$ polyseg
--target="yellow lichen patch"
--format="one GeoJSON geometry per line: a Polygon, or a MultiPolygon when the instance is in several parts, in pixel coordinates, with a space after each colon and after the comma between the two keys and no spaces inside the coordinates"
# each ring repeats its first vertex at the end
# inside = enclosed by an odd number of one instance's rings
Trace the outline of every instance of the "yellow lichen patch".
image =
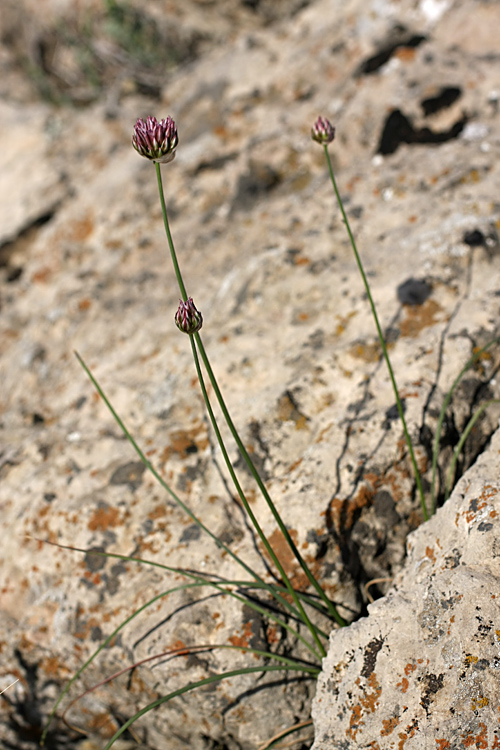
{"type": "Polygon", "coordinates": [[[109,712],[102,712],[93,716],[88,725],[89,729],[96,731],[102,736],[108,738],[112,737],[118,727],[115,719],[109,712]]]}
{"type": "Polygon", "coordinates": [[[71,240],[81,242],[88,238],[94,232],[94,219],[91,213],[89,212],[81,218],[68,223],[64,230],[71,240]]]}
{"type": "Polygon", "coordinates": [[[431,547],[427,546],[425,551],[426,557],[434,562],[436,562],[436,558],[434,550],[431,547]]]}
{"type": "Polygon", "coordinates": [[[293,421],[297,430],[307,429],[307,417],[301,413],[289,394],[285,393],[278,401],[277,412],[277,416],[280,421],[293,421]]]}
{"type": "Polygon", "coordinates": [[[489,699],[484,696],[482,696],[476,700],[471,701],[471,711],[475,711],[479,709],[487,707],[489,704],[489,699]]]}
{"type": "Polygon", "coordinates": [[[349,727],[346,731],[346,735],[352,739],[355,740],[360,727],[365,723],[361,721],[362,711],[361,706],[357,705],[352,708],[349,727]]]}
{"type": "Polygon", "coordinates": [[[477,734],[475,734],[472,732],[468,732],[467,735],[463,734],[461,736],[463,740],[463,746],[468,748],[469,747],[487,749],[489,745],[487,737],[487,728],[484,723],[480,722],[478,726],[479,730],[477,734]]]}
{"type": "Polygon", "coordinates": [[[156,506],[153,510],[148,513],[148,519],[153,520],[160,518],[165,516],[167,511],[165,504],[161,503],[156,506]]]}
{"type": "Polygon", "coordinates": [[[439,315],[444,309],[434,300],[428,298],[422,305],[414,306],[404,305],[404,319],[402,320],[400,328],[402,337],[416,338],[422,330],[439,322],[439,315]]]}
{"type": "MultiPolygon", "coordinates": [[[[382,689],[374,672],[368,678],[366,687],[360,689],[362,694],[359,699],[359,703],[351,707],[351,714],[349,727],[346,731],[346,735],[354,740],[364,723],[362,719],[363,714],[369,713],[373,713],[376,709],[378,705],[378,700],[382,692],[382,689]]],[[[358,678],[356,685],[360,687],[361,680],[358,678]]]]}
{"type": "Polygon", "coordinates": [[[366,485],[362,485],[352,498],[344,500],[337,498],[333,498],[330,504],[330,511],[333,524],[338,533],[342,529],[349,530],[352,526],[358,510],[370,504],[372,499],[376,492],[376,488],[370,488],[366,485]]]}
{"type": "Polygon", "coordinates": [[[350,348],[349,353],[350,355],[367,363],[376,363],[381,358],[382,352],[380,345],[378,342],[369,343],[357,342],[350,348]]]}
{"type": "Polygon", "coordinates": [[[476,664],[478,660],[478,657],[469,654],[465,656],[465,660],[464,660],[467,665],[476,664]]]}
{"type": "Polygon", "coordinates": [[[394,53],[397,58],[403,62],[410,62],[414,60],[416,53],[415,47],[406,46],[402,46],[397,48],[394,53]]]}
{"type": "Polygon", "coordinates": [[[379,684],[376,676],[374,672],[369,676],[367,681],[369,686],[372,691],[371,693],[366,693],[364,697],[360,702],[365,709],[370,712],[374,712],[378,704],[378,699],[382,692],[382,688],[379,684]]]}
{"type": "Polygon", "coordinates": [[[335,330],[335,335],[340,336],[345,330],[350,319],[358,313],[355,311],[351,311],[347,316],[343,316],[337,315],[336,317],[338,321],[335,330]]]}
{"type": "Polygon", "coordinates": [[[480,175],[477,169],[473,168],[466,174],[461,177],[460,182],[463,184],[473,184],[478,183],[480,179],[480,175]]]}
{"type": "Polygon", "coordinates": [[[400,688],[402,693],[406,693],[408,689],[409,685],[409,680],[405,677],[401,679],[401,682],[397,683],[396,687],[400,688]]]}
{"type": "Polygon", "coordinates": [[[53,677],[66,678],[71,672],[67,665],[56,657],[49,657],[42,659],[39,665],[42,670],[45,674],[53,677]]]}
{"type": "MultiPolygon", "coordinates": [[[[291,579],[296,572],[296,561],[294,555],[280,529],[276,529],[271,535],[269,535],[268,540],[280,563],[285,571],[286,575],[291,579]]],[[[296,531],[289,531],[290,535],[295,543],[297,539],[297,535],[296,531]]]]}

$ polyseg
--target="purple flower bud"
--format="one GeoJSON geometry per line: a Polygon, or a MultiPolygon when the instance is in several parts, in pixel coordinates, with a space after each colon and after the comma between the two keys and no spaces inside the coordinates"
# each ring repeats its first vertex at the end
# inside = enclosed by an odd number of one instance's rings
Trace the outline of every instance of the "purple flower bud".
{"type": "Polygon", "coordinates": [[[320,116],[315,123],[311,131],[312,139],[323,145],[330,143],[334,140],[335,134],[335,129],[332,125],[329,120],[320,116]]]}
{"type": "Polygon", "coordinates": [[[177,129],[174,121],[169,116],[165,119],[159,121],[154,117],[150,116],[146,120],[138,119],[135,125],[132,140],[132,145],[139,154],[155,162],[162,163],[167,163],[173,160],[175,156],[175,149],[178,144],[178,138],[177,129]]]}
{"type": "Polygon", "coordinates": [[[179,330],[190,335],[195,333],[201,329],[203,322],[202,314],[197,310],[191,297],[185,302],[181,300],[175,318],[175,323],[179,330]]]}

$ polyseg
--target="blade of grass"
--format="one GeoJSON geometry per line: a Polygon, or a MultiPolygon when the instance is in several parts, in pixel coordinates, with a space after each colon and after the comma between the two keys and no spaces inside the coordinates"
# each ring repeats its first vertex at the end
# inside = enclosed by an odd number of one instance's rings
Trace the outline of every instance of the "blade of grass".
{"type": "MultiPolygon", "coordinates": [[[[72,725],[68,725],[65,716],[72,706],[87,695],[122,675],[148,663],[157,659],[162,659],[168,656],[168,660],[181,656],[186,656],[197,653],[203,653],[216,650],[235,650],[246,653],[250,653],[265,658],[273,659],[285,665],[285,668],[293,668],[311,675],[310,667],[299,662],[274,653],[243,646],[238,646],[230,644],[202,644],[193,646],[184,646],[165,650],[165,651],[146,657],[122,669],[89,688],[72,700],[66,707],[60,719],[67,725],[79,732],[83,731],[72,725]],[[304,669],[300,669],[303,665],[304,669]]],[[[316,667],[317,675],[320,671],[320,667],[316,667]]]]}
{"type": "Polygon", "coordinates": [[[190,683],[154,701],[146,706],[129,719],[118,729],[103,750],[109,750],[117,739],[139,718],[150,711],[178,696],[192,691],[200,687],[216,683],[233,677],[260,672],[291,671],[307,672],[315,676],[319,673],[319,669],[312,669],[306,670],[302,668],[286,667],[279,665],[260,665],[260,666],[244,668],[234,670],[220,674],[212,675],[199,681],[190,683]]]}
{"type": "Polygon", "coordinates": [[[4,688],[0,691],[0,695],[2,695],[4,693],[19,681],[19,679],[16,679],[6,687],[4,688]]]}
{"type": "Polygon", "coordinates": [[[479,407],[469,421],[462,434],[453,454],[448,473],[445,489],[445,501],[449,498],[452,483],[458,458],[471,431],[479,418],[484,412],[489,405],[500,403],[500,399],[490,399],[479,407]]]}
{"type": "MultiPolygon", "coordinates": [[[[270,750],[270,748],[274,747],[280,742],[288,736],[308,726],[312,726],[313,722],[312,719],[300,722],[291,727],[289,727],[268,740],[263,744],[259,746],[258,750],[270,750]]],[[[293,742],[281,747],[287,747],[296,743],[293,742]]],[[[303,740],[296,740],[296,742],[300,741],[303,742],[303,740]]]]}
{"type": "Polygon", "coordinates": [[[179,506],[197,525],[204,532],[248,573],[256,580],[266,587],[271,595],[279,600],[283,606],[291,611],[293,606],[283,597],[276,593],[276,589],[267,583],[248,565],[214,534],[189,508],[169,486],[147,458],[119,416],[101,387],[81,356],[75,351],[75,355],[121,430],[146,468],[169,494],[179,506]]]}
{"type": "Polygon", "coordinates": [[[439,416],[436,428],[432,457],[431,499],[432,511],[434,513],[436,509],[436,489],[437,469],[442,428],[446,412],[454,392],[460,383],[465,374],[472,366],[493,344],[500,342],[498,337],[493,339],[471,356],[466,363],[455,379],[444,400],[439,416]]]}
{"type": "MultiPolygon", "coordinates": [[[[152,604],[162,597],[179,590],[204,586],[210,586],[221,592],[221,594],[231,596],[269,619],[292,634],[311,652],[318,662],[322,659],[310,643],[296,630],[291,625],[274,614],[272,610],[258,604],[251,600],[224,587],[229,586],[243,587],[248,583],[244,581],[219,580],[215,581],[206,578],[209,574],[194,573],[187,570],[140,558],[102,551],[91,550],[44,540],[38,540],[57,547],[94,556],[117,559],[127,562],[143,564],[194,579],[192,584],[182,584],[157,595],[140,607],[124,620],[82,665],[68,682],[59,696],[48,718],[42,734],[40,743],[43,747],[48,730],[62,700],[74,683],[104,648],[108,646],[116,635],[139,614],[152,604]]],[[[268,591],[268,585],[257,582],[251,582],[252,587],[258,587],[268,591]]],[[[318,629],[322,636],[327,640],[327,634],[318,629]]]]}

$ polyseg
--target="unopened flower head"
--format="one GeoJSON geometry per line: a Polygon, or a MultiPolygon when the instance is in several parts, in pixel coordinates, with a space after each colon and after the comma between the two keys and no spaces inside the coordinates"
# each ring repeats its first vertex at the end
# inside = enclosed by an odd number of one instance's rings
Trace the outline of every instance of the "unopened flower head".
{"type": "Polygon", "coordinates": [[[179,330],[188,334],[193,334],[201,329],[203,322],[202,314],[197,310],[191,297],[185,302],[181,300],[175,318],[175,323],[179,330]]]}
{"type": "Polygon", "coordinates": [[[154,117],[150,116],[146,120],[138,119],[135,125],[132,140],[133,147],[142,156],[158,163],[167,163],[171,161],[175,158],[175,149],[178,144],[178,137],[176,125],[172,118],[168,117],[159,121],[154,117]]]}
{"type": "Polygon", "coordinates": [[[334,140],[335,134],[335,129],[332,125],[329,120],[320,116],[315,123],[311,131],[312,139],[323,145],[330,143],[334,140]]]}

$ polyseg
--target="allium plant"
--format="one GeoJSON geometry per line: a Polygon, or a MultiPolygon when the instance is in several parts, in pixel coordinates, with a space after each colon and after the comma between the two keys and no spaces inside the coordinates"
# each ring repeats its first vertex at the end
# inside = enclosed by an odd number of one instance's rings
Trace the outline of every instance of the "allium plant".
{"type": "Polygon", "coordinates": [[[370,288],[350,225],[337,185],[327,145],[334,140],[335,130],[328,119],[319,117],[312,128],[312,138],[323,146],[331,181],[348,235],[349,239],[365,289],[377,331],[377,333],[389,374],[396,400],[397,409],[403,426],[404,435],[413,467],[415,480],[419,495],[423,514],[425,521],[429,518],[423,487],[412,441],[408,430],[403,407],[387,348],[384,335],[382,330],[370,288]]]}
{"type": "MultiPolygon", "coordinates": [[[[440,447],[441,431],[446,411],[453,393],[465,374],[479,357],[492,345],[499,340],[494,339],[472,356],[458,375],[445,399],[439,416],[432,454],[432,474],[429,506],[425,495],[421,476],[417,462],[414,447],[406,421],[403,405],[390,359],[384,335],[379,319],[369,284],[337,185],[328,149],[335,136],[335,129],[329,120],[320,116],[313,125],[310,136],[323,147],[332,185],[366,293],[380,344],[395,396],[398,413],[401,420],[404,436],[413,469],[415,482],[420,501],[424,521],[436,512],[436,492],[437,466],[440,447]]],[[[446,481],[444,496],[446,500],[449,496],[457,460],[463,447],[464,443],[477,420],[489,405],[499,401],[493,399],[481,405],[469,421],[455,449],[446,481]]]]}
{"type": "MultiPolygon", "coordinates": [[[[233,598],[251,608],[291,634],[309,653],[308,659],[226,644],[193,644],[152,656],[145,660],[223,649],[252,653],[264,661],[257,666],[237,668],[229,672],[215,674],[171,692],[146,706],[125,722],[105,746],[106,750],[141,716],[174,698],[198,688],[240,675],[275,671],[296,672],[313,679],[319,674],[329,634],[317,621],[326,620],[330,626],[342,627],[347,625],[312,573],[293,540],[253,462],[233,422],[217,382],[200,335],[203,319],[186,290],[170,231],[164,195],[160,165],[173,161],[178,143],[177,127],[170,117],[159,121],[153,117],[137,120],[132,137],[133,146],[138,153],[154,163],[164,224],[171,257],[181,296],[180,304],[175,315],[175,324],[181,332],[188,334],[197,375],[209,418],[235,489],[250,520],[274,567],[274,580],[270,583],[236,554],[197,517],[155,469],[130,433],[101,387],[81,357],[76,355],[116,422],[146,468],[169,495],[197,526],[224,551],[245,574],[245,579],[226,580],[214,574],[195,572],[137,558],[104,552],[67,547],[87,554],[114,558],[146,564],[170,573],[181,574],[188,582],[161,592],[135,611],[113,631],[77,672],[65,688],[54,707],[42,737],[42,746],[51,722],[62,700],[72,685],[89,665],[135,617],[159,600],[178,590],[208,587],[233,598]],[[242,459],[253,478],[289,548],[309,582],[309,592],[295,589],[253,511],[244,492],[229,456],[209,398],[201,363],[211,384],[213,392],[242,459]],[[259,593],[267,596],[260,600],[259,593]]],[[[429,512],[402,404],[383,333],[363,266],[337,186],[328,150],[335,137],[335,129],[328,119],[319,117],[312,127],[311,138],[323,146],[332,185],[365,289],[392,384],[425,520],[435,511],[435,483],[440,434],[445,412],[453,392],[468,369],[494,341],[474,354],[455,380],[442,408],[433,451],[431,501],[429,512]]],[[[448,493],[455,462],[466,438],[478,417],[491,402],[484,403],[470,421],[456,449],[446,487],[448,493]]],[[[265,746],[270,747],[290,733],[311,723],[310,721],[287,729],[265,746]]],[[[131,670],[143,662],[127,667],[131,670]]],[[[117,676],[112,674],[105,683],[117,676]]]]}
{"type": "Polygon", "coordinates": [[[135,126],[132,141],[133,146],[140,155],[159,163],[167,163],[171,161],[175,158],[175,149],[178,144],[178,138],[177,129],[173,120],[169,117],[159,121],[154,117],[149,116],[146,120],[138,119],[135,126]]]}
{"type": "Polygon", "coordinates": [[[175,315],[175,322],[178,329],[183,332],[191,335],[197,332],[201,329],[203,322],[202,314],[197,310],[191,297],[189,297],[187,301],[180,300],[179,307],[175,315]]]}

